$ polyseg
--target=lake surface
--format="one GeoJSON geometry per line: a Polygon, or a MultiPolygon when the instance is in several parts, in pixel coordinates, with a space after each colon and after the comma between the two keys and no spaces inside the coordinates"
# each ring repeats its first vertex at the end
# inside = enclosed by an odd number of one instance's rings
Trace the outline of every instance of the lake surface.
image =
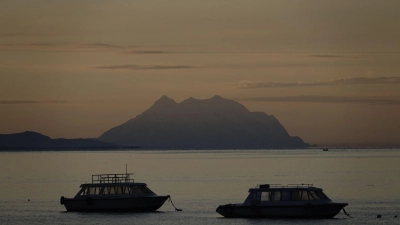
{"type": "Polygon", "coordinates": [[[335,149],[330,151],[314,150],[263,150],[185,151],[87,151],[37,152],[0,152],[0,224],[184,224],[400,224],[400,149],[371,149],[367,150],[353,149],[335,149]],[[314,220],[304,219],[225,219],[214,211],[218,205],[243,202],[248,193],[248,189],[262,183],[281,184],[310,183],[317,187],[323,188],[325,193],[334,201],[350,203],[345,210],[355,218],[349,218],[341,212],[333,219],[314,220]],[[61,196],[72,197],[78,192],[80,183],[91,182],[91,174],[112,173],[125,173],[125,164],[130,172],[134,173],[135,182],[146,182],[151,190],[160,195],[171,195],[173,202],[183,212],[175,212],[171,202],[166,202],[156,213],[87,213],[67,212],[59,202],[61,196]],[[382,218],[375,218],[381,213],[382,218]]]}

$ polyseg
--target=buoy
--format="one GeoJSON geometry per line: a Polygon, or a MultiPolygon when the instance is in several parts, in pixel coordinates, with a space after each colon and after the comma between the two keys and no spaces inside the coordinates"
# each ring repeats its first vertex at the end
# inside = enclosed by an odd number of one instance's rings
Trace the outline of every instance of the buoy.
{"type": "Polygon", "coordinates": [[[377,218],[381,218],[382,217],[379,213],[377,216],[377,218]]]}
{"type": "Polygon", "coordinates": [[[27,200],[30,201],[30,199],[27,200]]]}
{"type": "Polygon", "coordinates": [[[397,215],[395,215],[394,218],[397,218],[397,215]]]}

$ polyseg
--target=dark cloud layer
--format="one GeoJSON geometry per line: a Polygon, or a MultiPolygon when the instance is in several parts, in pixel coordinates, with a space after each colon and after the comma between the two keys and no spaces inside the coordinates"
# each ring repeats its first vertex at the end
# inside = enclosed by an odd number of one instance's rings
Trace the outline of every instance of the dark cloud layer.
{"type": "Polygon", "coordinates": [[[400,77],[351,77],[349,78],[345,78],[325,81],[305,82],[261,82],[245,81],[235,84],[236,87],[245,89],[250,88],[262,88],[285,87],[292,87],[315,86],[336,85],[359,84],[389,84],[400,83],[400,77]]]}
{"type": "Polygon", "coordinates": [[[129,64],[125,64],[123,65],[114,65],[98,66],[94,68],[103,69],[112,69],[116,70],[120,69],[133,70],[157,70],[176,69],[187,69],[194,68],[196,67],[179,65],[171,66],[152,65],[141,65],[129,64]]]}
{"type": "Polygon", "coordinates": [[[124,46],[112,45],[113,44],[99,43],[86,43],[82,44],[77,44],[76,46],[80,48],[102,48],[115,49],[119,49],[124,48],[124,46]]]}
{"type": "Polygon", "coordinates": [[[260,97],[240,98],[235,100],[242,101],[247,101],[270,102],[290,102],[311,103],[352,103],[375,104],[381,104],[400,105],[400,98],[386,97],[359,97],[337,96],[329,96],[307,95],[301,95],[299,96],[287,96],[265,97],[260,97]]]}
{"type": "Polygon", "coordinates": [[[0,100],[0,104],[40,104],[44,103],[53,104],[63,103],[67,103],[67,101],[40,101],[24,100],[0,100]]]}
{"type": "Polygon", "coordinates": [[[25,36],[40,36],[45,34],[31,33],[0,33],[0,36],[9,37],[25,36]]]}
{"type": "Polygon", "coordinates": [[[318,54],[314,55],[310,55],[310,57],[323,58],[347,58],[345,57],[340,55],[324,54],[318,54]]]}
{"type": "Polygon", "coordinates": [[[131,50],[133,51],[128,51],[125,53],[132,54],[162,54],[167,52],[155,50],[131,50]]]}

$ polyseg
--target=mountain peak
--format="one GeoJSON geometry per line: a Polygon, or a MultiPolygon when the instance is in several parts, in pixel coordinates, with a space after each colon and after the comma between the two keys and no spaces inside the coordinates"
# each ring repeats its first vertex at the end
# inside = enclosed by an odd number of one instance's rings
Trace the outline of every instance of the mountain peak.
{"type": "Polygon", "coordinates": [[[174,100],[165,95],[164,95],[158,100],[156,101],[159,102],[171,102],[169,101],[176,102],[174,100]]]}
{"type": "Polygon", "coordinates": [[[224,99],[219,95],[215,95],[210,99],[224,99]]]}
{"type": "Polygon", "coordinates": [[[162,97],[155,102],[153,106],[162,106],[175,105],[177,104],[174,100],[170,98],[165,95],[162,96],[162,97]]]}

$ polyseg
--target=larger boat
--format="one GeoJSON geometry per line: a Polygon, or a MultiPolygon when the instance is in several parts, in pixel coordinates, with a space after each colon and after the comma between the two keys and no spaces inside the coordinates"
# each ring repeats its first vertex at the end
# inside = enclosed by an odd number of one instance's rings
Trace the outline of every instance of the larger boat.
{"type": "MultiPolygon", "coordinates": [[[[249,194],[243,204],[231,204],[221,205],[215,210],[224,217],[278,217],[289,218],[293,217],[302,218],[331,218],[337,215],[343,208],[349,204],[334,202],[324,194],[322,189],[315,187],[311,184],[296,184],[284,186],[279,184],[263,184],[249,190],[249,194]]],[[[348,214],[344,211],[347,216],[348,214]]]]}
{"type": "Polygon", "coordinates": [[[146,183],[140,183],[134,182],[134,179],[130,178],[133,173],[126,173],[124,174],[106,174],[92,175],[92,182],[87,184],[82,184],[79,192],[72,198],[61,197],[60,202],[69,211],[139,211],[146,212],[155,211],[161,207],[170,196],[169,195],[163,196],[159,196],[157,195],[147,187],[146,183]]]}

